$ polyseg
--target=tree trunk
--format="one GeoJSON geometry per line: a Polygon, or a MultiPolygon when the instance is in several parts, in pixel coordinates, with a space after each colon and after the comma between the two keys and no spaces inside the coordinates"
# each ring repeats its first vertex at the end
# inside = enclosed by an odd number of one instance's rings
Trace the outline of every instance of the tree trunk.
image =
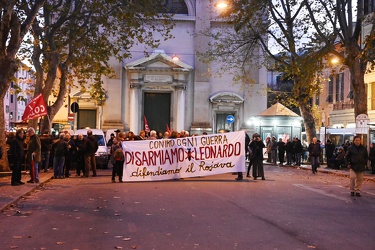
{"type": "Polygon", "coordinates": [[[10,84],[10,80],[17,70],[17,65],[16,61],[9,58],[3,55],[0,59],[0,116],[0,148],[3,154],[0,160],[0,171],[10,171],[8,159],[7,155],[6,134],[5,118],[4,105],[4,98],[9,88],[10,84]]]}
{"type": "MultiPolygon", "coordinates": [[[[63,64],[60,64],[59,69],[60,67],[61,76],[58,80],[60,81],[59,85],[59,89],[57,97],[53,105],[47,107],[47,116],[45,116],[42,122],[41,127],[43,130],[49,129],[47,130],[51,130],[52,121],[57,113],[60,109],[63,106],[65,97],[67,93],[66,71],[66,66],[65,68],[63,64]]],[[[47,98],[46,104],[48,102],[48,98],[51,93],[45,93],[45,94],[47,98]]],[[[53,81],[48,81],[49,85],[53,81]]],[[[49,78],[50,80],[53,78],[49,78]]],[[[50,67],[53,68],[55,67],[50,67]]]]}
{"type": "Polygon", "coordinates": [[[349,69],[351,74],[351,86],[353,91],[354,101],[354,111],[355,119],[358,115],[363,114],[367,114],[368,109],[367,104],[367,95],[366,86],[364,80],[364,76],[366,68],[365,69],[365,64],[358,59],[356,59],[352,61],[353,62],[349,65],[349,69]]]}
{"type": "Polygon", "coordinates": [[[307,142],[310,143],[312,142],[312,138],[317,136],[316,132],[315,121],[311,108],[303,102],[299,102],[299,108],[304,121],[305,131],[306,129],[307,142]]]}
{"type": "MultiPolygon", "coordinates": [[[[0,172],[5,172],[10,171],[8,159],[7,154],[6,136],[5,121],[6,120],[2,119],[0,119],[0,149],[2,152],[2,156],[0,160],[0,172]]],[[[0,101],[0,117],[2,117],[4,118],[4,95],[2,94],[1,93],[0,97],[2,101],[0,101]]]]}

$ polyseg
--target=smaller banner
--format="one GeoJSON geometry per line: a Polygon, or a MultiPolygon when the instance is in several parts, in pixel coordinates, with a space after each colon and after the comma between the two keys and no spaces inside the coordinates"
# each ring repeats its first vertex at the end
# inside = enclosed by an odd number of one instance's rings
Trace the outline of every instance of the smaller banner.
{"type": "Polygon", "coordinates": [[[44,101],[42,94],[39,94],[33,99],[31,101],[25,108],[24,115],[23,113],[22,120],[25,121],[30,120],[36,118],[47,115],[47,107],[44,101]]]}
{"type": "Polygon", "coordinates": [[[184,138],[137,141],[126,141],[121,143],[124,150],[125,157],[123,177],[123,181],[143,181],[166,180],[180,178],[185,178],[221,174],[231,172],[245,172],[245,135],[244,131],[230,133],[188,137],[184,138]]]}

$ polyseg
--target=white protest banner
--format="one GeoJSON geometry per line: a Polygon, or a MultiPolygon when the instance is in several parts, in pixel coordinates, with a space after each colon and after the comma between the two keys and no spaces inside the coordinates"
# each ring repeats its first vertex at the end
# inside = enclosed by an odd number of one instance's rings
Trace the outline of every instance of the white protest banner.
{"type": "Polygon", "coordinates": [[[122,143],[125,157],[123,176],[123,181],[144,181],[167,180],[177,178],[184,178],[213,175],[231,172],[245,172],[245,135],[244,131],[235,132],[173,139],[150,140],[140,141],[127,141],[122,143]]]}

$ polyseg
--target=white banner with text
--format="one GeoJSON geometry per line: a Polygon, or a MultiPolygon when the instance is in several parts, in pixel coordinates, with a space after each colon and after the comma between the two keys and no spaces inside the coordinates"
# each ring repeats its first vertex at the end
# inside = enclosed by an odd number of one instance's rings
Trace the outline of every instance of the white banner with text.
{"type": "Polygon", "coordinates": [[[245,172],[245,132],[243,131],[218,134],[172,139],[149,140],[137,141],[127,141],[122,143],[125,157],[123,176],[123,181],[147,181],[164,180],[212,175],[233,172],[245,172]]]}

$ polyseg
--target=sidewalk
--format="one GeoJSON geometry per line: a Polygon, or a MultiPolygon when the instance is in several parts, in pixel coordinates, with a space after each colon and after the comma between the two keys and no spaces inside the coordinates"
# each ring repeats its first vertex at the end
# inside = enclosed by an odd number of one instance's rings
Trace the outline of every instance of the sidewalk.
{"type": "MultiPolygon", "coordinates": [[[[327,166],[326,164],[322,164],[318,169],[318,173],[321,173],[332,174],[349,178],[349,169],[344,169],[340,170],[327,168],[327,166]]],[[[287,165],[280,166],[283,167],[290,167],[303,170],[310,171],[311,171],[311,165],[308,165],[308,163],[305,164],[301,164],[301,166],[287,165]]],[[[375,174],[370,174],[370,172],[369,171],[365,171],[364,176],[364,181],[370,181],[375,182],[375,174]]],[[[277,165],[265,162],[263,163],[266,165],[271,165],[275,166],[277,165]]]]}
{"type": "MultiPolygon", "coordinates": [[[[23,197],[27,195],[45,183],[51,180],[53,174],[52,170],[48,170],[50,171],[46,173],[43,172],[39,173],[40,183],[36,184],[30,184],[25,181],[29,180],[29,176],[24,170],[22,173],[22,181],[26,183],[25,185],[15,186],[10,186],[11,180],[11,172],[3,173],[5,172],[0,172],[0,212],[1,212],[23,197]]],[[[349,178],[349,170],[343,170],[327,169],[325,164],[318,168],[318,173],[332,174],[349,178]]],[[[302,164],[301,166],[294,166],[284,165],[280,167],[289,167],[306,171],[311,171],[311,166],[306,164],[302,164]]],[[[375,182],[375,175],[370,174],[367,170],[364,177],[365,181],[375,182]]],[[[277,165],[264,162],[265,166],[275,166],[277,165]]]]}
{"type": "Polygon", "coordinates": [[[49,172],[45,173],[43,171],[39,173],[39,178],[40,182],[36,184],[34,183],[26,183],[31,177],[24,171],[22,171],[22,180],[26,184],[18,186],[11,186],[11,172],[0,172],[0,213],[7,208],[13,203],[32,192],[40,186],[44,185],[44,183],[49,181],[53,175],[53,171],[49,169],[49,172]]]}

